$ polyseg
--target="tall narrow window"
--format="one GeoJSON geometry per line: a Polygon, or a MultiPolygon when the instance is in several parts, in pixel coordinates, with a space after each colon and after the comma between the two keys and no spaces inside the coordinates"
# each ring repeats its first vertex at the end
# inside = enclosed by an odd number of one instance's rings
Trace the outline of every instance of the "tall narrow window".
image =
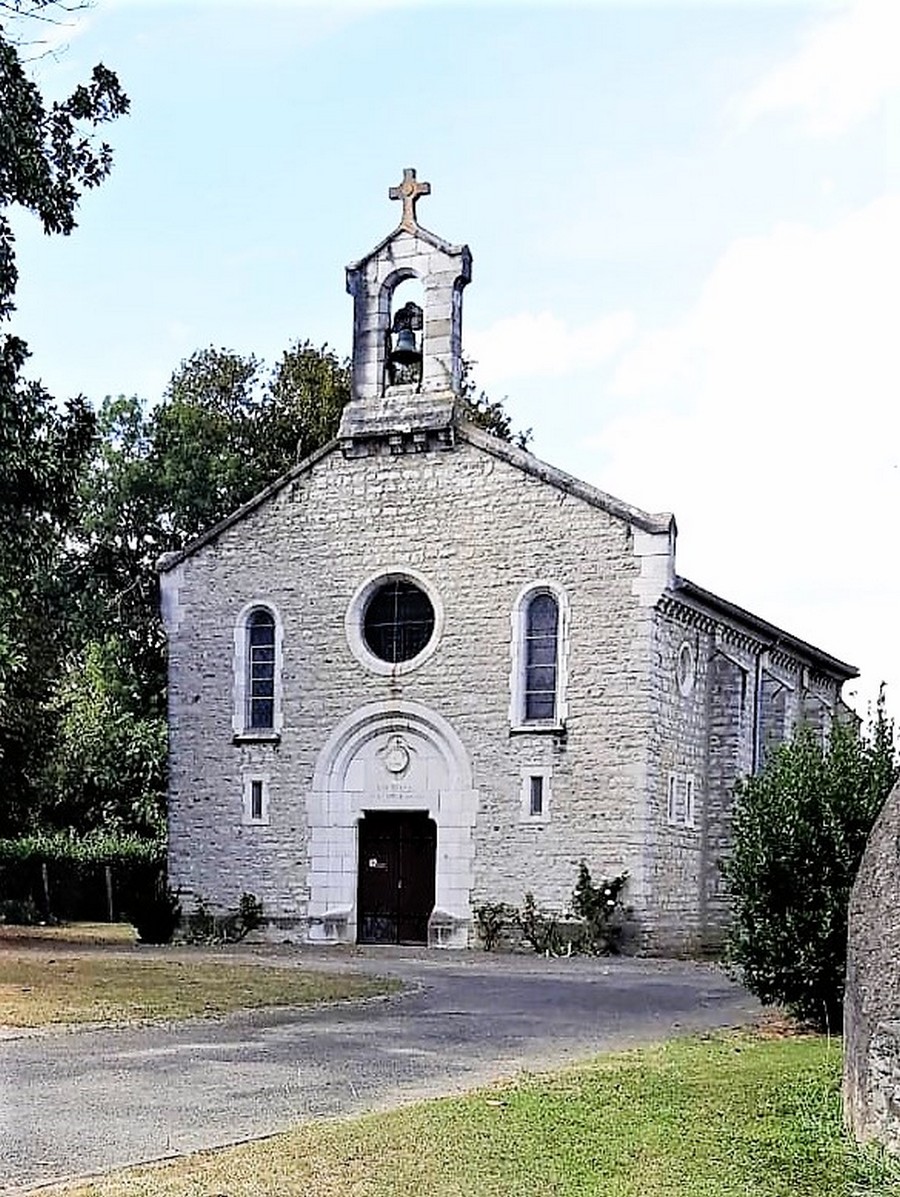
{"type": "Polygon", "coordinates": [[[544,812],[544,803],[543,799],[544,779],[543,775],[532,775],[529,780],[529,814],[532,816],[541,816],[544,812]]]}
{"type": "Polygon", "coordinates": [[[524,714],[526,721],[553,721],[556,715],[559,608],[556,598],[548,592],[537,592],[528,602],[525,617],[525,643],[524,714]]]}
{"type": "Polygon", "coordinates": [[[250,785],[250,817],[252,821],[257,822],[263,820],[263,781],[260,779],[252,779],[250,785]]]}
{"type": "Polygon", "coordinates": [[[694,775],[687,775],[685,779],[685,795],[684,818],[685,826],[692,828],[695,826],[695,796],[694,775]]]}
{"type": "Polygon", "coordinates": [[[667,819],[670,824],[676,823],[677,819],[677,794],[678,778],[675,772],[669,774],[668,778],[667,797],[667,819]]]}
{"type": "Polygon", "coordinates": [[[274,725],[275,688],[275,621],[271,612],[264,608],[259,608],[250,613],[247,625],[247,727],[256,730],[272,729],[274,725]]]}

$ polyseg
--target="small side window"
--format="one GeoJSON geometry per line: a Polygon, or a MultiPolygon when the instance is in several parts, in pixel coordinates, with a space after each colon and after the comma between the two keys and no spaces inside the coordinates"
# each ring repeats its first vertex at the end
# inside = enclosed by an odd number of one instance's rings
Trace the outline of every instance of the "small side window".
{"type": "Polygon", "coordinates": [[[551,769],[545,765],[524,769],[521,776],[520,803],[520,821],[524,823],[544,823],[549,821],[551,800],[551,769]]]}
{"type": "Polygon", "coordinates": [[[245,775],[243,781],[242,821],[243,825],[267,825],[269,821],[269,782],[268,775],[245,775]]]}
{"type": "Polygon", "coordinates": [[[693,775],[686,775],[685,780],[684,821],[686,827],[691,828],[695,827],[695,794],[694,779],[693,775]]]}
{"type": "Polygon", "coordinates": [[[675,772],[669,774],[668,780],[667,797],[667,820],[669,824],[675,824],[677,821],[677,800],[678,778],[675,772]]]}
{"type": "Polygon", "coordinates": [[[540,775],[534,775],[530,777],[530,808],[529,812],[531,816],[539,816],[543,815],[543,790],[544,778],[540,775]]]}

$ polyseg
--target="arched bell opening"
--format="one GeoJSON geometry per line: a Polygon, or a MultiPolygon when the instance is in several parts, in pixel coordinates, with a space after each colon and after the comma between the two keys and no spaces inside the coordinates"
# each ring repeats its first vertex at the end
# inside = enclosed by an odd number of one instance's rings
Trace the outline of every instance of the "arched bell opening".
{"type": "Polygon", "coordinates": [[[421,280],[408,276],[398,278],[393,284],[387,283],[384,306],[388,315],[385,331],[384,364],[384,391],[399,387],[420,391],[423,377],[424,341],[424,295],[421,280]]]}

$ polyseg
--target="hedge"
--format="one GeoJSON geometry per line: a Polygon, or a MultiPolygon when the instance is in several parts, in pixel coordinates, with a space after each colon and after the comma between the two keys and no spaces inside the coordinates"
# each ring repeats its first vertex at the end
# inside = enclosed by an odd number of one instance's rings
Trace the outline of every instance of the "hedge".
{"type": "Polygon", "coordinates": [[[0,922],[67,921],[87,920],[96,921],[126,919],[160,886],[165,864],[165,845],[163,841],[146,839],[136,835],[95,832],[82,836],[69,832],[38,832],[16,839],[0,839],[0,922]]]}

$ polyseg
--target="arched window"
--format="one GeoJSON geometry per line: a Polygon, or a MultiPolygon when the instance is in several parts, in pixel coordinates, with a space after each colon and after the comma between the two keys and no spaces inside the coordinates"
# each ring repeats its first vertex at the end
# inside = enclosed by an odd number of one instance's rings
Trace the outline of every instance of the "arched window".
{"type": "Polygon", "coordinates": [[[520,592],[512,614],[513,625],[510,722],[513,727],[528,728],[561,729],[565,721],[565,662],[567,610],[564,592],[553,582],[535,582],[520,592]]]}
{"type": "Polygon", "coordinates": [[[253,730],[265,730],[274,728],[275,698],[275,620],[271,611],[265,608],[256,608],[250,614],[247,621],[247,637],[246,728],[253,730]]]}
{"type": "Polygon", "coordinates": [[[559,608],[556,598],[548,592],[538,592],[529,599],[525,613],[525,639],[524,716],[526,721],[554,721],[556,713],[559,618],[559,608]]]}

